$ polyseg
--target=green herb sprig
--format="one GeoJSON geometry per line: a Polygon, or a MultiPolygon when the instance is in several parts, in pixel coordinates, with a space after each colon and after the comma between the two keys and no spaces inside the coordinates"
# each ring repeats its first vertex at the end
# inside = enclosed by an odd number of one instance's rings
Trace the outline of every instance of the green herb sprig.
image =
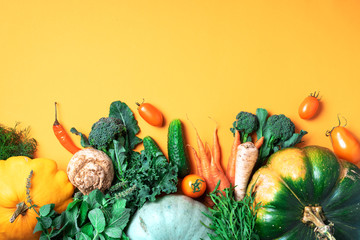
{"type": "Polygon", "coordinates": [[[34,138],[30,138],[29,135],[30,131],[30,127],[24,128],[22,129],[18,127],[20,123],[16,123],[14,127],[7,127],[0,124],[0,159],[5,160],[13,156],[25,156],[33,158],[37,147],[37,142],[34,138]]]}
{"type": "Polygon", "coordinates": [[[214,204],[213,208],[209,208],[211,214],[203,213],[213,221],[208,227],[214,231],[214,234],[208,234],[211,240],[232,240],[236,239],[247,240],[259,239],[258,235],[255,232],[255,222],[257,214],[257,210],[262,206],[259,203],[254,206],[254,196],[250,194],[245,196],[243,200],[237,202],[234,197],[234,187],[227,188],[222,191],[218,190],[219,182],[214,191],[209,194],[210,197],[214,204]]]}

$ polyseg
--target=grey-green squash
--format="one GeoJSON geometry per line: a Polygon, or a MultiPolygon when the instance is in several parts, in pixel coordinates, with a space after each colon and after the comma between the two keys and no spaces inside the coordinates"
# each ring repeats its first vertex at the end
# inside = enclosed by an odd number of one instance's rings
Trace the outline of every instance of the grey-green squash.
{"type": "Polygon", "coordinates": [[[158,199],[154,202],[148,202],[134,214],[130,222],[126,233],[130,240],[190,240],[209,239],[208,234],[213,232],[202,224],[210,225],[211,220],[203,214],[204,212],[210,214],[208,208],[200,202],[186,196],[173,194],[171,195],[166,195],[158,199]]]}

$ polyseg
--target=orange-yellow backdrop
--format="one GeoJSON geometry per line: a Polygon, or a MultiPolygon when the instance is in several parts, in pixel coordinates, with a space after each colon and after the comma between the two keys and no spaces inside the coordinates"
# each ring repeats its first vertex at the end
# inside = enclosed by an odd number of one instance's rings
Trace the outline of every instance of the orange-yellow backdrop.
{"type": "MultiPolygon", "coordinates": [[[[360,136],[360,83],[360,2],[348,0],[298,1],[263,0],[255,1],[189,1],[141,1],[107,0],[51,1],[47,0],[15,1],[0,0],[0,76],[1,86],[0,103],[1,123],[12,127],[18,120],[24,126],[31,126],[31,135],[39,141],[37,156],[55,159],[64,170],[71,156],[57,141],[52,132],[54,117],[54,101],[58,102],[59,121],[68,129],[74,127],[88,134],[93,123],[107,114],[111,101],[120,100],[126,102],[133,110],[141,128],[140,137],[151,135],[166,153],[167,127],[172,118],[180,118],[184,122],[188,143],[195,146],[195,135],[187,116],[194,123],[203,139],[210,142],[215,124],[209,117],[215,119],[219,126],[219,136],[223,154],[223,165],[227,162],[232,139],[229,129],[237,113],[242,110],[254,112],[257,107],[267,108],[271,113],[284,113],[294,121],[298,129],[306,129],[309,133],[304,139],[306,144],[315,144],[331,147],[329,139],[325,137],[326,130],[337,124],[337,113],[341,114],[348,119],[348,127],[355,135],[360,136]],[[144,99],[158,107],[166,117],[166,123],[162,129],[150,126],[137,115],[135,102],[144,99]],[[306,121],[299,118],[297,112],[298,106],[304,97],[315,91],[320,91],[322,105],[320,113],[314,120],[306,121]]],[[[79,138],[72,135],[73,140],[78,144],[79,138]]]]}

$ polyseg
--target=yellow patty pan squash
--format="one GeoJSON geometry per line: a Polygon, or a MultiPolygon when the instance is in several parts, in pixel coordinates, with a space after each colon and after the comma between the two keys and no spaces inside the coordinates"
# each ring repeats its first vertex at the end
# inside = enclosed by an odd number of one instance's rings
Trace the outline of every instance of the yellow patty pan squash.
{"type": "Polygon", "coordinates": [[[55,211],[60,213],[65,210],[67,206],[72,200],[72,196],[74,191],[74,187],[69,181],[65,172],[58,170],[56,162],[50,159],[40,158],[32,159],[22,156],[12,157],[6,160],[0,160],[0,240],[7,239],[25,239],[27,240],[39,238],[39,233],[34,235],[33,230],[37,222],[37,215],[33,209],[26,209],[14,219],[14,214],[18,206],[26,204],[27,206],[31,206],[27,201],[26,187],[28,178],[32,170],[34,172],[31,177],[30,196],[33,204],[38,206],[37,212],[41,206],[52,203],[55,203],[55,211]],[[9,219],[13,220],[12,224],[9,219]]]}

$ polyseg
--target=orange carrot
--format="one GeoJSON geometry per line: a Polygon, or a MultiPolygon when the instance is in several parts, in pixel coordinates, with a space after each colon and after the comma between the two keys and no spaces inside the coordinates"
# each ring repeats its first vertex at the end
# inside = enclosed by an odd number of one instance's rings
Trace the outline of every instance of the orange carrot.
{"type": "Polygon", "coordinates": [[[221,165],[221,150],[218,138],[217,131],[217,127],[216,127],[214,132],[213,153],[214,158],[215,162],[216,167],[217,165],[218,170],[224,173],[223,169],[221,165]]]}
{"type": "Polygon", "coordinates": [[[230,183],[224,172],[220,171],[217,166],[216,163],[216,161],[213,155],[211,155],[210,168],[210,174],[214,181],[215,185],[213,189],[210,189],[210,191],[213,191],[215,188],[218,182],[220,181],[220,184],[218,190],[220,190],[220,191],[230,187],[230,183]]]}
{"type": "Polygon", "coordinates": [[[262,137],[255,142],[255,146],[257,149],[261,149],[260,148],[262,145],[264,141],[264,137],[262,137]]]}
{"type": "Polygon", "coordinates": [[[226,175],[228,179],[232,186],[235,186],[235,173],[236,155],[237,149],[241,142],[240,141],[240,133],[239,131],[235,131],[235,135],[233,143],[231,150],[231,152],[228,163],[226,171],[226,175]]]}
{"type": "Polygon", "coordinates": [[[212,181],[212,177],[210,173],[210,163],[208,158],[206,152],[204,145],[196,129],[195,128],[197,139],[197,144],[199,149],[199,153],[201,162],[201,166],[203,174],[204,179],[205,178],[207,186],[209,187],[209,189],[215,188],[216,184],[214,186],[214,182],[212,181]]]}
{"type": "Polygon", "coordinates": [[[200,159],[196,151],[193,147],[189,145],[189,146],[192,150],[196,165],[196,174],[198,174],[198,175],[203,177],[203,173],[201,165],[200,159]]]}

